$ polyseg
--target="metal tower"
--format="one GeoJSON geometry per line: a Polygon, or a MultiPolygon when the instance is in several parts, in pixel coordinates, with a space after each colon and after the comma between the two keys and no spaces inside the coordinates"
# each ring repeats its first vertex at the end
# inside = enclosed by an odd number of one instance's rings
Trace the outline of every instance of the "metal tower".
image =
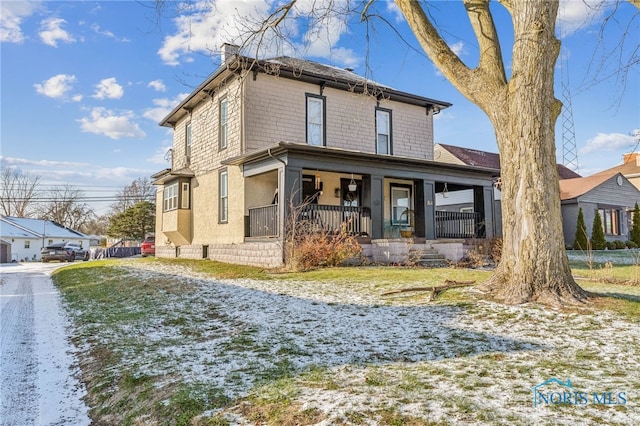
{"type": "Polygon", "coordinates": [[[562,113],[562,164],[572,170],[577,172],[579,168],[574,124],[569,83],[569,79],[568,62],[565,55],[561,55],[560,68],[562,91],[562,100],[563,104],[562,113]]]}

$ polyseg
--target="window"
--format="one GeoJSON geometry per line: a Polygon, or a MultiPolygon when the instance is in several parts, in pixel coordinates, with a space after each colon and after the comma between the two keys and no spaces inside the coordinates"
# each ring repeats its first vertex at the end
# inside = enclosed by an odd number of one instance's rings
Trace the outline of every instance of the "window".
{"type": "Polygon", "coordinates": [[[228,177],[227,170],[225,169],[220,171],[219,176],[219,223],[226,223],[228,220],[228,177]]]}
{"type": "Polygon", "coordinates": [[[24,243],[24,247],[25,249],[29,249],[30,247],[30,242],[29,240],[25,240],[24,243]]]}
{"type": "Polygon", "coordinates": [[[189,203],[190,199],[189,194],[189,183],[183,182],[181,185],[181,202],[180,204],[182,209],[189,209],[189,203]]]}
{"type": "Polygon", "coordinates": [[[620,211],[615,209],[609,209],[605,208],[603,209],[598,209],[597,211],[600,215],[602,221],[603,227],[605,234],[614,235],[621,235],[620,222],[620,211]]]}
{"type": "Polygon", "coordinates": [[[411,225],[410,220],[411,198],[410,188],[403,186],[391,186],[391,213],[392,217],[391,220],[393,225],[402,225],[407,226],[411,225]]]}
{"type": "Polygon", "coordinates": [[[191,156],[192,129],[192,126],[190,121],[186,123],[185,132],[185,154],[188,160],[191,156]]]}
{"type": "Polygon", "coordinates": [[[163,205],[164,211],[169,211],[177,209],[178,205],[178,181],[169,185],[165,186],[164,190],[163,199],[163,205]]]}
{"type": "Polygon", "coordinates": [[[307,94],[306,101],[306,113],[307,121],[306,125],[307,141],[308,145],[325,146],[325,98],[317,95],[307,94]]]}
{"type": "Polygon", "coordinates": [[[228,103],[227,98],[220,99],[219,108],[219,149],[221,150],[227,148],[228,138],[228,103]]]}
{"type": "Polygon", "coordinates": [[[392,154],[391,112],[392,111],[378,108],[376,110],[376,154],[392,154]]]}

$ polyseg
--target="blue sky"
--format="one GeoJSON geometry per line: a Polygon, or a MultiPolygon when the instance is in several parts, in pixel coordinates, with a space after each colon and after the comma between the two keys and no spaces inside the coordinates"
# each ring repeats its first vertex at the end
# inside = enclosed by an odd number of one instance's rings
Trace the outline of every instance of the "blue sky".
{"type": "MultiPolygon", "coordinates": [[[[171,145],[171,131],[156,124],[187,94],[219,66],[219,48],[222,42],[239,42],[244,25],[273,11],[278,2],[267,0],[223,0],[181,3],[169,1],[160,16],[153,2],[125,1],[73,1],[23,2],[2,0],[0,30],[1,92],[1,136],[0,164],[40,176],[45,185],[75,184],[92,197],[109,197],[136,178],[147,176],[168,166],[163,156],[171,145]]],[[[637,62],[640,39],[640,19],[637,8],[622,2],[603,29],[602,21],[613,13],[615,2],[571,0],[561,3],[558,29],[563,41],[564,72],[570,91],[580,173],[585,176],[621,163],[623,153],[632,151],[639,139],[630,135],[640,127],[640,65],[630,67],[625,80],[616,72],[631,56],[634,48],[637,62]]],[[[485,114],[459,94],[427,59],[392,2],[378,1],[368,11],[380,15],[397,29],[393,31],[382,19],[374,18],[368,27],[354,19],[346,26],[338,20],[324,20],[317,31],[310,31],[310,20],[289,21],[283,29],[294,36],[293,43],[282,46],[267,42],[266,55],[284,54],[302,56],[341,67],[347,67],[391,87],[454,104],[436,116],[435,141],[497,152],[493,130],[485,114]]],[[[435,2],[431,12],[450,45],[468,65],[474,66],[478,51],[461,2],[435,2]]],[[[507,12],[496,2],[493,6],[505,54],[509,55],[511,31],[507,12]]],[[[292,16],[303,13],[312,0],[299,0],[292,16]]],[[[556,143],[560,150],[563,138],[559,119],[556,143]]],[[[99,214],[107,213],[109,203],[96,204],[99,214]]],[[[559,71],[556,96],[562,100],[559,71]]]]}

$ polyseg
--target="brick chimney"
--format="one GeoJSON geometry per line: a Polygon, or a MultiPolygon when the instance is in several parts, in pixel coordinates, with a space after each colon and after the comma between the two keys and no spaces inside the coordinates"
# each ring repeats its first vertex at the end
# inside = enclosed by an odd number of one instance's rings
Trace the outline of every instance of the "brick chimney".
{"type": "Polygon", "coordinates": [[[636,165],[640,166],[640,153],[638,152],[631,152],[633,153],[629,153],[623,154],[623,164],[631,163],[635,162],[637,164],[636,165]]]}
{"type": "Polygon", "coordinates": [[[230,61],[233,57],[239,53],[239,46],[232,44],[228,43],[224,43],[221,47],[221,62],[223,65],[230,61]]]}

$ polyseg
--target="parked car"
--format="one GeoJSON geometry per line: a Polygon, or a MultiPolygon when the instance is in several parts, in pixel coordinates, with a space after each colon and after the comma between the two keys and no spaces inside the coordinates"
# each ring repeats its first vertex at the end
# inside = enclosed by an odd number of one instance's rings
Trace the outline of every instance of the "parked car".
{"type": "Polygon", "coordinates": [[[69,249],[73,252],[74,256],[74,260],[81,260],[85,261],[89,260],[90,256],[90,252],[78,244],[76,243],[68,242],[64,245],[66,249],[69,249]]]}
{"type": "Polygon", "coordinates": [[[72,249],[65,246],[65,243],[56,243],[47,246],[41,250],[41,261],[46,263],[55,260],[63,262],[71,262],[75,260],[75,255],[72,249]]]}
{"type": "Polygon", "coordinates": [[[145,239],[141,245],[141,253],[143,257],[150,256],[155,256],[155,237],[151,236],[146,238],[145,239]]]}

